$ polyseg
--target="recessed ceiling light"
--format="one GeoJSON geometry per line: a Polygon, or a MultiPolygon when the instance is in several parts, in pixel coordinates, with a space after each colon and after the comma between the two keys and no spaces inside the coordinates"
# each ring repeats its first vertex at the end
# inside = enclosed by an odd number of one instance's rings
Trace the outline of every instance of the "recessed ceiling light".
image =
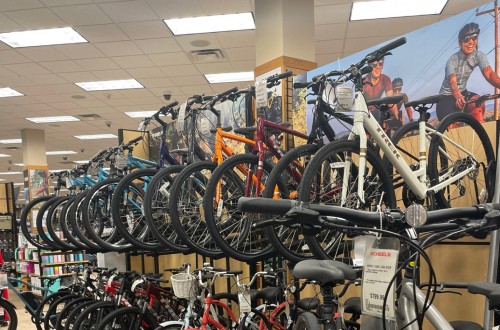
{"type": "Polygon", "coordinates": [[[0,40],[13,48],[24,47],[65,44],[88,42],[83,37],[70,27],[63,28],[45,29],[25,31],[4,33],[0,33],[0,40]]]}
{"type": "Polygon", "coordinates": [[[18,144],[22,143],[22,139],[2,139],[1,141],[0,139],[0,143],[5,144],[18,144]]]}
{"type": "Polygon", "coordinates": [[[206,79],[211,83],[237,82],[242,81],[250,81],[254,80],[254,73],[253,71],[249,71],[247,72],[237,72],[229,73],[209,74],[205,74],[206,79]]]}
{"type": "Polygon", "coordinates": [[[14,163],[15,166],[18,166],[23,167],[24,165],[24,163],[14,163]]]}
{"type": "Polygon", "coordinates": [[[77,152],[73,151],[48,151],[47,150],[46,155],[62,155],[77,154],[77,152]]]}
{"type": "Polygon", "coordinates": [[[52,116],[50,117],[38,117],[26,118],[26,119],[35,123],[47,123],[60,122],[64,122],[79,121],[81,120],[73,116],[52,116]]]}
{"type": "Polygon", "coordinates": [[[23,94],[18,92],[15,90],[8,87],[4,87],[6,88],[0,88],[0,97],[9,97],[20,96],[24,96],[23,94]]]}
{"type": "Polygon", "coordinates": [[[165,19],[164,22],[172,32],[175,35],[196,34],[200,33],[221,32],[227,31],[248,30],[255,29],[254,19],[252,13],[240,13],[238,14],[215,15],[211,16],[190,17],[177,19],[165,19]]]}
{"type": "Polygon", "coordinates": [[[0,172],[0,175],[15,175],[22,174],[22,172],[0,172]]]}
{"type": "Polygon", "coordinates": [[[100,81],[86,82],[82,82],[74,83],[83,89],[87,91],[113,90],[127,89],[131,89],[144,88],[137,80],[133,79],[128,79],[124,80],[118,80],[100,81]]]}
{"type": "Polygon", "coordinates": [[[354,2],[352,6],[350,21],[360,20],[375,19],[397,17],[401,17],[438,14],[441,13],[448,0],[381,0],[375,1],[354,2]]]}
{"type": "Polygon", "coordinates": [[[92,135],[78,135],[73,137],[75,137],[82,140],[87,140],[100,139],[104,139],[117,138],[117,136],[113,134],[94,134],[92,135]]]}
{"type": "Polygon", "coordinates": [[[73,163],[80,164],[85,164],[89,162],[89,160],[76,160],[72,162],[75,162],[73,163]]]}
{"type": "Polygon", "coordinates": [[[0,153],[0,158],[12,157],[10,156],[12,155],[4,154],[0,153]]]}

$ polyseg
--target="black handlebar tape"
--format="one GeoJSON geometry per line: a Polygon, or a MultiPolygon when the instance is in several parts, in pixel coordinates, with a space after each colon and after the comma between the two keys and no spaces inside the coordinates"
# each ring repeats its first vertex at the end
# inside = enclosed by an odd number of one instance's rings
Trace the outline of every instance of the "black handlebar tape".
{"type": "Polygon", "coordinates": [[[369,65],[364,67],[360,70],[360,74],[363,75],[367,74],[373,71],[373,67],[369,65]]]}
{"type": "Polygon", "coordinates": [[[234,93],[238,91],[238,87],[234,87],[217,95],[218,98],[221,98],[228,95],[232,93],[234,93]]]}
{"type": "Polygon", "coordinates": [[[296,205],[296,200],[278,199],[259,198],[245,197],[241,197],[238,201],[238,209],[241,211],[260,213],[273,214],[281,215],[287,212],[296,205]]]}
{"type": "Polygon", "coordinates": [[[140,136],[128,142],[127,145],[131,145],[136,143],[142,140],[143,140],[143,136],[140,136]]]}
{"type": "Polygon", "coordinates": [[[407,41],[406,37],[400,37],[402,38],[397,39],[392,42],[388,44],[383,46],[377,50],[371,53],[372,54],[384,54],[390,51],[391,50],[396,48],[406,43],[407,41]]]}
{"type": "Polygon", "coordinates": [[[487,213],[486,209],[478,207],[458,207],[456,208],[451,208],[438,210],[428,211],[427,214],[427,220],[426,224],[443,223],[447,221],[459,218],[467,218],[480,219],[487,213]]]}
{"type": "Polygon", "coordinates": [[[267,82],[269,83],[277,81],[283,79],[287,78],[293,75],[293,72],[289,71],[287,71],[285,72],[280,74],[274,75],[268,78],[267,77],[267,82]]]}
{"type": "Polygon", "coordinates": [[[179,102],[177,101],[175,101],[171,103],[162,107],[158,113],[165,114],[166,114],[166,112],[179,104],[179,102]]]}
{"type": "Polygon", "coordinates": [[[305,88],[309,87],[312,83],[313,82],[297,82],[293,84],[293,88],[296,89],[301,88],[305,88]]]}

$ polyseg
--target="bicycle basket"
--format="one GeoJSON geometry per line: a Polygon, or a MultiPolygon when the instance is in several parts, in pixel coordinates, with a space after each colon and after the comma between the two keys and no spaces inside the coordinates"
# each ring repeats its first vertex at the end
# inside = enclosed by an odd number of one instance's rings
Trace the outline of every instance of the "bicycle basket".
{"type": "Polygon", "coordinates": [[[175,295],[180,298],[192,300],[196,297],[197,278],[191,274],[187,273],[179,273],[171,276],[171,281],[173,290],[175,295]]]}

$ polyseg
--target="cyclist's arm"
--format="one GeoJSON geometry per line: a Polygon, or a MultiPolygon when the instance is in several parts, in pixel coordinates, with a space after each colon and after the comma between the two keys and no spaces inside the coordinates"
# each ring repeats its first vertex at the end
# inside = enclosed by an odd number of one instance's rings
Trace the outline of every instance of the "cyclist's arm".
{"type": "MultiPolygon", "coordinates": [[[[411,106],[406,106],[406,102],[407,104],[409,100],[407,95],[406,93],[402,93],[403,95],[403,105],[405,108],[407,113],[408,119],[409,122],[413,121],[413,110],[411,106]]],[[[403,122],[403,118],[401,118],[402,124],[403,122]]]]}
{"type": "Polygon", "coordinates": [[[457,78],[456,74],[452,73],[448,77],[449,84],[453,95],[456,101],[456,106],[461,109],[462,109],[465,104],[465,99],[458,87],[457,78]]]}
{"type": "Polygon", "coordinates": [[[492,85],[497,88],[500,88],[500,79],[496,73],[495,73],[491,67],[492,66],[486,66],[482,71],[482,73],[486,80],[492,85]]]}

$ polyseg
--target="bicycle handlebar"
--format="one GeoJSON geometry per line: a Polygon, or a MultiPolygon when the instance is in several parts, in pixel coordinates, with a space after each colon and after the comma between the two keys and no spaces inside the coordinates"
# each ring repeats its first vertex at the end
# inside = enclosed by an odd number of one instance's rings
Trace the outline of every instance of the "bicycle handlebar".
{"type": "Polygon", "coordinates": [[[374,61],[379,59],[384,56],[390,51],[405,44],[407,41],[406,37],[402,37],[398,39],[397,39],[390,43],[385,45],[378,49],[366,55],[363,61],[364,63],[374,61]]]}

